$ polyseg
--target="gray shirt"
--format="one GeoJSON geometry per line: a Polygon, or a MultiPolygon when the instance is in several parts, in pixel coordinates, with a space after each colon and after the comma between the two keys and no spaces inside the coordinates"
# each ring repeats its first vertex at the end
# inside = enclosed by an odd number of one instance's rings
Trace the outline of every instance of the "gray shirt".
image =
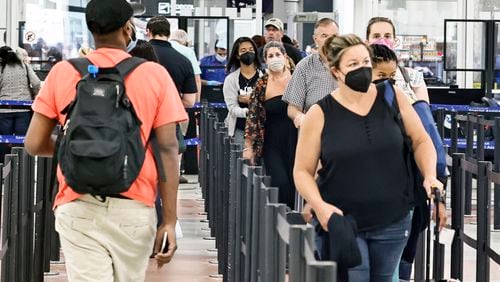
{"type": "Polygon", "coordinates": [[[337,88],[337,83],[330,71],[325,65],[318,54],[313,54],[306,57],[299,62],[285,91],[282,100],[289,104],[296,106],[303,112],[307,111],[310,107],[337,88]]]}
{"type": "MultiPolygon", "coordinates": [[[[11,65],[7,64],[3,70],[0,68],[0,100],[20,100],[24,101],[28,100],[32,100],[28,83],[28,75],[32,87],[37,93],[40,88],[41,82],[30,66],[23,64],[13,64],[11,65]]],[[[1,113],[10,112],[19,112],[28,111],[30,110],[14,109],[0,109],[1,113]]]]}

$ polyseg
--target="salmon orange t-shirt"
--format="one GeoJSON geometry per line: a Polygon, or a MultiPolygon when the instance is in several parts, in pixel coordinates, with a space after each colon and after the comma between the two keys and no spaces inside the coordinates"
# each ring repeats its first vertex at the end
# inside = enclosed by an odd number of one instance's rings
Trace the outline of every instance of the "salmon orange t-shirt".
{"type": "MultiPolygon", "coordinates": [[[[153,62],[147,62],[140,65],[125,78],[126,93],[142,123],[141,128],[142,139],[145,144],[153,129],[168,124],[187,120],[187,116],[175,86],[170,76],[162,66],[153,62]]],[[[60,112],[76,97],[76,86],[81,77],[77,70],[73,68],[69,62],[63,61],[54,66],[48,75],[43,86],[32,107],[34,111],[51,119],[56,119],[60,124],[64,124],[65,116],[60,112]]],[[[139,175],[127,192],[122,193],[123,196],[142,202],[149,206],[154,206],[157,191],[158,175],[152,152],[148,149],[139,175]]],[[[99,48],[86,57],[94,64],[102,68],[112,67],[131,56],[123,50],[108,48],[99,48]]],[[[74,200],[82,195],[72,190],[66,183],[60,168],[58,166],[57,175],[59,183],[59,189],[53,206],[60,205],[74,200]]]]}

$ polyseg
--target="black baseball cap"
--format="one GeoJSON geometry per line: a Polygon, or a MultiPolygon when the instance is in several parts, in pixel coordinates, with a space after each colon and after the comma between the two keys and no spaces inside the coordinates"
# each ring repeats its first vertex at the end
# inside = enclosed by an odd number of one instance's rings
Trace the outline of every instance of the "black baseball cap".
{"type": "Polygon", "coordinates": [[[130,4],[125,0],[92,0],[87,4],[85,12],[87,27],[92,33],[101,34],[107,34],[115,31],[124,26],[127,21],[133,16],[133,10],[130,4]]]}

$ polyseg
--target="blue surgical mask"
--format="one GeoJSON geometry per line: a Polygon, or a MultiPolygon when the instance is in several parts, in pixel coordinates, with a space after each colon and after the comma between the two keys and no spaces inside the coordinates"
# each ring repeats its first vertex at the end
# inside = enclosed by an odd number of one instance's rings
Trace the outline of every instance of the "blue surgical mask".
{"type": "Polygon", "coordinates": [[[135,27],[132,25],[130,25],[130,28],[132,29],[132,33],[130,36],[129,35],[130,41],[127,46],[127,53],[129,53],[136,47],[138,40],[136,34],[135,27]]]}

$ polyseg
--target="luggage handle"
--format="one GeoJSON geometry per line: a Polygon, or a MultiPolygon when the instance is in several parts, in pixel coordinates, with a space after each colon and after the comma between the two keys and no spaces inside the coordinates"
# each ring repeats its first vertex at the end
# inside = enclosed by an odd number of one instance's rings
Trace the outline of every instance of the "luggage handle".
{"type": "MultiPolygon", "coordinates": [[[[439,204],[443,195],[441,195],[441,190],[436,186],[431,187],[431,192],[434,196],[434,198],[429,198],[429,210],[432,207],[431,202],[432,200],[434,202],[435,210],[435,216],[434,237],[434,252],[438,252],[439,240],[439,231],[440,233],[439,227],[440,223],[439,214],[439,204]]],[[[432,218],[428,224],[427,232],[426,253],[426,281],[430,281],[430,258],[431,224],[432,218]]],[[[432,209],[429,214],[432,216],[432,209]]]]}

